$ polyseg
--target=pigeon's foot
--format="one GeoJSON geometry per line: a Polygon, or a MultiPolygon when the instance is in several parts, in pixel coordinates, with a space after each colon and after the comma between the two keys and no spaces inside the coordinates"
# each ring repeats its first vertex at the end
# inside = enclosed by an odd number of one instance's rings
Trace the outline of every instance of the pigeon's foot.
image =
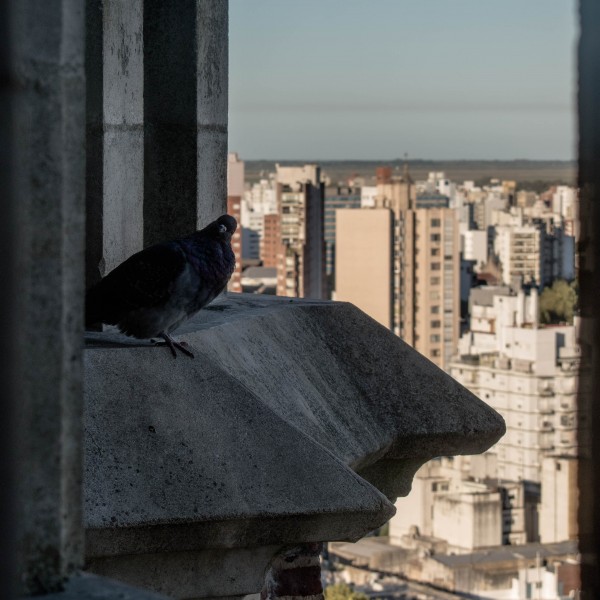
{"type": "Polygon", "coordinates": [[[173,339],[170,335],[163,333],[158,335],[165,341],[159,342],[152,340],[151,341],[157,345],[164,345],[169,347],[174,358],[178,357],[177,356],[177,350],[180,350],[184,354],[190,357],[190,358],[194,358],[194,354],[190,350],[186,348],[187,344],[186,342],[178,342],[173,339]]]}

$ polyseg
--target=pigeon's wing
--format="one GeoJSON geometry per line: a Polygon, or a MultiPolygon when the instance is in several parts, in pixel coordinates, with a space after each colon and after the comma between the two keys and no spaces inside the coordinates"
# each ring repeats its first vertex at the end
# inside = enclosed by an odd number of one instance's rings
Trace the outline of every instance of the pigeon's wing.
{"type": "Polygon", "coordinates": [[[118,324],[130,311],[142,308],[147,308],[160,305],[166,301],[173,289],[174,283],[185,268],[186,261],[184,253],[177,244],[165,243],[147,248],[129,258],[112,271],[86,294],[86,325],[100,322],[118,324]]]}

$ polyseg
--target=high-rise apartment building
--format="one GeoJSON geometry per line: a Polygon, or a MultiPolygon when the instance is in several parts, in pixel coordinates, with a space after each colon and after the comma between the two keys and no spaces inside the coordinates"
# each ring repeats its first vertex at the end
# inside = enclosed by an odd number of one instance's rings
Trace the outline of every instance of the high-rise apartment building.
{"type": "Polygon", "coordinates": [[[406,171],[402,177],[392,177],[390,169],[380,167],[377,171],[377,195],[375,199],[376,208],[350,211],[338,210],[336,233],[336,299],[350,301],[388,327],[416,349],[441,367],[445,367],[454,353],[459,333],[460,300],[459,295],[460,257],[459,230],[456,212],[448,207],[448,197],[439,195],[434,199],[429,195],[420,202],[411,178],[406,171]]]}
{"type": "Polygon", "coordinates": [[[264,236],[265,216],[277,214],[276,188],[273,175],[254,183],[245,193],[242,202],[242,214],[243,236],[242,240],[243,258],[257,260],[262,259],[261,252],[264,236]]]}
{"type": "Polygon", "coordinates": [[[516,277],[525,283],[533,283],[539,286],[544,284],[544,232],[542,226],[530,225],[522,225],[520,226],[499,226],[495,228],[494,250],[500,261],[501,265],[504,284],[510,284],[516,277]]]}
{"type": "Polygon", "coordinates": [[[241,197],[244,195],[245,181],[245,165],[244,161],[240,159],[238,154],[234,152],[228,153],[227,170],[227,195],[241,197]]]}
{"type": "Polygon", "coordinates": [[[227,200],[227,213],[237,219],[238,225],[236,231],[232,237],[231,244],[236,259],[235,269],[227,286],[227,291],[238,292],[242,292],[241,278],[242,268],[242,233],[243,229],[241,225],[241,197],[228,195],[227,200]]]}
{"type": "Polygon", "coordinates": [[[540,513],[540,535],[542,543],[552,543],[577,539],[578,529],[577,517],[578,501],[578,483],[577,478],[578,464],[577,457],[555,455],[546,457],[542,460],[542,489],[540,513]]]}
{"type": "Polygon", "coordinates": [[[236,261],[236,267],[227,287],[228,291],[238,292],[242,292],[241,281],[242,257],[242,234],[241,203],[244,192],[244,178],[245,168],[244,161],[240,160],[237,153],[229,153],[227,165],[227,213],[237,219],[238,227],[232,238],[232,247],[236,261]]]}
{"type": "Polygon", "coordinates": [[[277,294],[282,296],[316,298],[326,298],[324,224],[324,185],[321,181],[320,167],[316,165],[305,165],[301,167],[284,167],[276,165],[276,189],[279,224],[279,246],[277,260],[277,294]]]}
{"type": "Polygon", "coordinates": [[[575,264],[574,237],[565,235],[561,217],[550,213],[534,218],[521,213],[517,214],[500,213],[496,215],[501,224],[493,228],[494,242],[494,251],[500,262],[503,282],[508,285],[517,280],[543,287],[550,284],[556,279],[561,278],[571,280],[575,274],[574,270],[575,264]]]}
{"type": "Polygon", "coordinates": [[[460,339],[459,354],[450,365],[450,374],[501,414],[506,420],[507,432],[489,452],[497,455],[497,469],[487,476],[514,481],[525,480],[540,483],[543,458],[554,455],[575,456],[577,452],[577,431],[576,402],[578,351],[574,326],[539,326],[537,290],[533,289],[528,297],[523,291],[515,295],[509,288],[482,287],[472,290],[470,302],[471,330],[460,339]]]}
{"type": "Polygon", "coordinates": [[[393,325],[393,282],[394,214],[389,208],[354,210],[342,209],[336,210],[336,284],[335,299],[350,301],[384,326],[391,329],[393,325]]]}
{"type": "Polygon", "coordinates": [[[325,230],[326,260],[325,269],[329,284],[333,290],[335,263],[335,243],[336,221],[336,210],[342,208],[361,208],[361,192],[360,188],[349,186],[338,186],[328,186],[325,191],[325,230]]]}
{"type": "Polygon", "coordinates": [[[280,216],[277,212],[273,214],[268,214],[263,216],[263,234],[260,247],[260,257],[264,267],[268,267],[277,268],[278,260],[278,256],[282,254],[280,230],[280,216]]]}

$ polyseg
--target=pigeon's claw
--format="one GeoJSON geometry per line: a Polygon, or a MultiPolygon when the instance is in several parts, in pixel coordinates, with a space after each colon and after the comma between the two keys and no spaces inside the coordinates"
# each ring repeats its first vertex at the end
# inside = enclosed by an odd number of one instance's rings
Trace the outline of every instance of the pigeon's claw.
{"type": "Polygon", "coordinates": [[[165,333],[161,333],[160,336],[165,342],[157,342],[157,344],[164,345],[168,346],[174,358],[177,358],[177,350],[179,350],[183,353],[191,358],[194,358],[194,354],[184,346],[188,345],[184,342],[178,342],[174,340],[171,336],[165,333]]]}

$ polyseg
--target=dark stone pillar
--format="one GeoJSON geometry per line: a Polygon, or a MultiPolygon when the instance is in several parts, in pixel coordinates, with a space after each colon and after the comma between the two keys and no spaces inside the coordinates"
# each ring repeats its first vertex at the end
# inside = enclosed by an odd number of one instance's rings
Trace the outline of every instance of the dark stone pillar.
{"type": "Polygon", "coordinates": [[[170,3],[159,0],[146,0],[144,10],[145,167],[144,230],[144,245],[190,233],[225,212],[226,202],[228,4],[220,0],[174,0],[170,3]]]}
{"type": "Polygon", "coordinates": [[[64,579],[82,564],[83,534],[81,509],[82,367],[84,248],[85,138],[84,11],[80,0],[15,0],[12,26],[16,77],[20,89],[15,118],[16,161],[15,190],[18,209],[18,241],[19,301],[18,314],[13,316],[19,325],[18,335],[11,341],[17,356],[18,395],[16,404],[18,440],[19,575],[26,593],[41,593],[60,588],[64,579]]]}
{"type": "Polygon", "coordinates": [[[578,397],[580,417],[579,443],[580,447],[579,489],[580,495],[579,522],[580,549],[582,558],[582,598],[592,600],[600,597],[600,470],[598,462],[600,458],[600,331],[598,307],[598,292],[600,288],[600,111],[600,38],[597,31],[600,26],[600,4],[595,0],[580,0],[581,35],[579,43],[579,93],[578,100],[579,122],[579,168],[580,208],[579,273],[581,314],[582,318],[581,335],[582,359],[578,397]]]}
{"type": "Polygon", "coordinates": [[[15,342],[19,334],[19,325],[16,319],[16,310],[18,305],[16,244],[18,237],[16,217],[17,207],[17,195],[13,185],[14,157],[16,146],[13,123],[18,100],[14,69],[11,59],[12,49],[9,44],[9,24],[10,16],[9,3],[2,1],[0,7],[0,186],[2,192],[2,217],[0,221],[0,278],[2,282],[2,293],[0,297],[0,357],[0,387],[2,394],[0,405],[0,420],[3,424],[4,433],[0,438],[0,476],[3,482],[0,488],[0,578],[3,596],[11,599],[15,594],[15,509],[16,505],[15,478],[15,411],[17,403],[17,356],[15,350],[15,342]]]}

